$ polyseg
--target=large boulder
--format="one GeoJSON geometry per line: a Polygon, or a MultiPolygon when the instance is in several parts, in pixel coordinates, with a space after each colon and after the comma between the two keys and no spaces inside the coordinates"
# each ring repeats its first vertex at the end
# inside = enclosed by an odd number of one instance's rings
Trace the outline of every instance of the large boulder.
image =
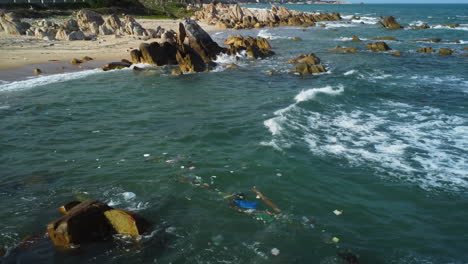
{"type": "Polygon", "coordinates": [[[79,31],[74,31],[69,34],[68,33],[67,40],[71,41],[80,40],[84,40],[85,38],[85,36],[83,32],[79,31]]]}
{"type": "Polygon", "coordinates": [[[71,18],[67,20],[62,24],[63,29],[64,29],[69,32],[75,31],[79,31],[79,27],[78,22],[74,19],[71,18]]]}
{"type": "Polygon", "coordinates": [[[105,23],[104,23],[108,28],[113,30],[114,31],[119,29],[122,27],[122,23],[118,16],[114,14],[112,15],[111,15],[105,19],[105,23]]]}
{"type": "Polygon", "coordinates": [[[109,239],[114,234],[124,234],[134,236],[140,235],[150,226],[147,221],[133,213],[121,210],[117,210],[99,201],[88,201],[79,203],[69,203],[67,208],[60,210],[64,215],[58,219],[50,223],[47,227],[47,232],[51,240],[56,247],[65,248],[74,248],[79,246],[84,243],[97,242],[109,239]]]}
{"type": "Polygon", "coordinates": [[[193,20],[189,19],[185,19],[183,23],[184,28],[189,42],[189,46],[194,50],[202,57],[205,62],[208,62],[214,60],[218,54],[225,51],[225,49],[221,47],[215,42],[212,39],[209,34],[205,31],[193,20]]]}
{"type": "Polygon", "coordinates": [[[392,49],[384,42],[377,42],[375,43],[368,43],[366,44],[366,48],[371,51],[387,51],[392,49]]]}
{"type": "Polygon", "coordinates": [[[176,57],[177,47],[169,42],[165,42],[161,44],[154,42],[149,44],[145,43],[140,44],[139,50],[139,54],[133,51],[132,60],[134,63],[138,61],[142,63],[148,63],[146,64],[161,66],[171,64],[176,64],[176,57]],[[135,59],[139,57],[139,60],[135,59]]]}
{"type": "Polygon", "coordinates": [[[403,29],[403,26],[400,25],[393,16],[389,16],[384,18],[383,21],[378,21],[379,25],[385,28],[394,30],[399,29],[403,29]]]}
{"type": "Polygon", "coordinates": [[[308,63],[306,64],[316,65],[320,64],[321,61],[320,60],[314,53],[309,53],[311,54],[302,54],[293,59],[288,60],[288,62],[293,64],[302,63],[308,63]]]}
{"type": "Polygon", "coordinates": [[[101,15],[95,12],[90,10],[83,9],[78,11],[76,15],[78,24],[80,29],[83,31],[96,31],[96,27],[98,31],[98,29],[100,25],[104,24],[104,20],[101,15]]]}
{"type": "Polygon", "coordinates": [[[102,69],[104,71],[115,70],[128,68],[133,64],[128,62],[122,61],[119,62],[112,62],[105,65],[102,69]]]}

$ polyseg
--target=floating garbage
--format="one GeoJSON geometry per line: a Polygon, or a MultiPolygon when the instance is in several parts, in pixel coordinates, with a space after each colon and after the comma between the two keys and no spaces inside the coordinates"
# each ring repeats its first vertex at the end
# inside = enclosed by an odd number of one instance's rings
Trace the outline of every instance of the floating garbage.
{"type": "Polygon", "coordinates": [[[281,177],[283,175],[281,173],[277,173],[276,176],[281,177]]]}
{"type": "Polygon", "coordinates": [[[132,192],[126,192],[122,193],[123,198],[126,200],[130,200],[136,197],[136,194],[132,192]]]}
{"type": "Polygon", "coordinates": [[[338,216],[342,214],[343,212],[344,211],[334,210],[333,213],[338,216]]]}
{"type": "Polygon", "coordinates": [[[149,154],[143,154],[144,157],[149,157],[151,155],[149,154]]]}
{"type": "Polygon", "coordinates": [[[272,248],[274,249],[271,249],[271,253],[272,255],[277,256],[280,254],[280,250],[276,248],[272,248]]]}
{"type": "Polygon", "coordinates": [[[257,209],[259,203],[250,201],[242,200],[234,200],[234,201],[237,205],[238,206],[244,209],[257,209]]]}
{"type": "Polygon", "coordinates": [[[333,237],[332,240],[332,242],[337,243],[341,240],[340,239],[336,237],[333,237]]]}

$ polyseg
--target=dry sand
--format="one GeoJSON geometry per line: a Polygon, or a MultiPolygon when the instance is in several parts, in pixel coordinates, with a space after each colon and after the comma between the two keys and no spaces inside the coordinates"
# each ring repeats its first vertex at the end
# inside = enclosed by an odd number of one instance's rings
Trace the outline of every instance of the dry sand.
{"type": "MultiPolygon", "coordinates": [[[[9,81],[32,75],[32,70],[37,67],[47,74],[78,70],[88,68],[93,68],[102,67],[105,63],[113,61],[119,61],[122,59],[130,59],[129,52],[133,49],[138,48],[141,42],[152,42],[160,40],[158,39],[141,40],[141,38],[130,36],[115,37],[114,35],[106,36],[98,36],[96,41],[47,41],[33,37],[8,35],[1,31],[0,36],[0,80],[9,81]],[[73,58],[81,58],[85,56],[92,57],[95,61],[91,63],[87,63],[80,66],[72,66],[70,62],[73,58]]],[[[136,19],[145,28],[149,28],[156,29],[159,25],[167,30],[172,29],[177,32],[180,20],[146,19],[136,19]]],[[[214,32],[219,31],[221,29],[199,22],[199,25],[208,32],[214,32]]]]}

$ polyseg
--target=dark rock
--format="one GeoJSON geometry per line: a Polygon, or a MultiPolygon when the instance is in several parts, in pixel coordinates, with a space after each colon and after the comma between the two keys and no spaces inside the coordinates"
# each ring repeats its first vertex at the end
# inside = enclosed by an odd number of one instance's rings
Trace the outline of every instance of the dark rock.
{"type": "Polygon", "coordinates": [[[423,25],[413,26],[412,25],[412,29],[417,30],[428,29],[431,27],[427,24],[421,24],[423,25]]]}
{"type": "Polygon", "coordinates": [[[174,68],[171,72],[171,75],[179,76],[184,74],[183,73],[181,69],[180,68],[179,66],[178,68],[174,68]]]}
{"type": "Polygon", "coordinates": [[[140,50],[136,49],[132,50],[131,50],[130,54],[132,61],[134,64],[141,63],[142,58],[142,54],[141,54],[140,50]]]}
{"type": "Polygon", "coordinates": [[[82,202],[78,201],[74,201],[70,202],[64,205],[59,208],[58,207],[58,211],[62,214],[65,215],[74,207],[80,204],[82,202]]]}
{"type": "Polygon", "coordinates": [[[39,75],[43,72],[39,69],[37,68],[33,70],[34,75],[39,75]]]}
{"type": "Polygon", "coordinates": [[[356,36],[352,36],[352,38],[351,42],[362,42],[362,40],[356,36]]]}
{"type": "Polygon", "coordinates": [[[394,52],[390,52],[389,54],[393,56],[402,56],[402,53],[400,51],[396,51],[394,52]]]}
{"type": "Polygon", "coordinates": [[[134,64],[132,62],[126,59],[122,59],[121,61],[122,63],[131,64],[129,65],[134,64]]]}
{"type": "Polygon", "coordinates": [[[85,56],[81,58],[82,63],[83,62],[87,62],[92,60],[94,59],[88,56],[85,56]]]}
{"type": "Polygon", "coordinates": [[[291,40],[299,41],[302,40],[300,37],[292,37],[291,40]]]}
{"type": "Polygon", "coordinates": [[[453,28],[456,28],[460,26],[460,24],[443,24],[442,26],[453,28]]]}
{"type": "Polygon", "coordinates": [[[80,60],[75,58],[71,60],[71,64],[76,65],[80,64],[83,62],[80,60]]]}

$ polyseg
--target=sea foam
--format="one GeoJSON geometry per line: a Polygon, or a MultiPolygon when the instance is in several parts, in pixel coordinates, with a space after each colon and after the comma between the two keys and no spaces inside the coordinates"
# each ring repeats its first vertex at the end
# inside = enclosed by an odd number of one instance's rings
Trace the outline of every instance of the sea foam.
{"type": "Polygon", "coordinates": [[[46,75],[24,80],[11,82],[0,85],[0,92],[7,92],[23,90],[29,89],[50,84],[68,81],[83,78],[95,74],[102,72],[103,71],[96,69],[88,70],[76,72],[55,74],[51,75],[46,75]]]}

